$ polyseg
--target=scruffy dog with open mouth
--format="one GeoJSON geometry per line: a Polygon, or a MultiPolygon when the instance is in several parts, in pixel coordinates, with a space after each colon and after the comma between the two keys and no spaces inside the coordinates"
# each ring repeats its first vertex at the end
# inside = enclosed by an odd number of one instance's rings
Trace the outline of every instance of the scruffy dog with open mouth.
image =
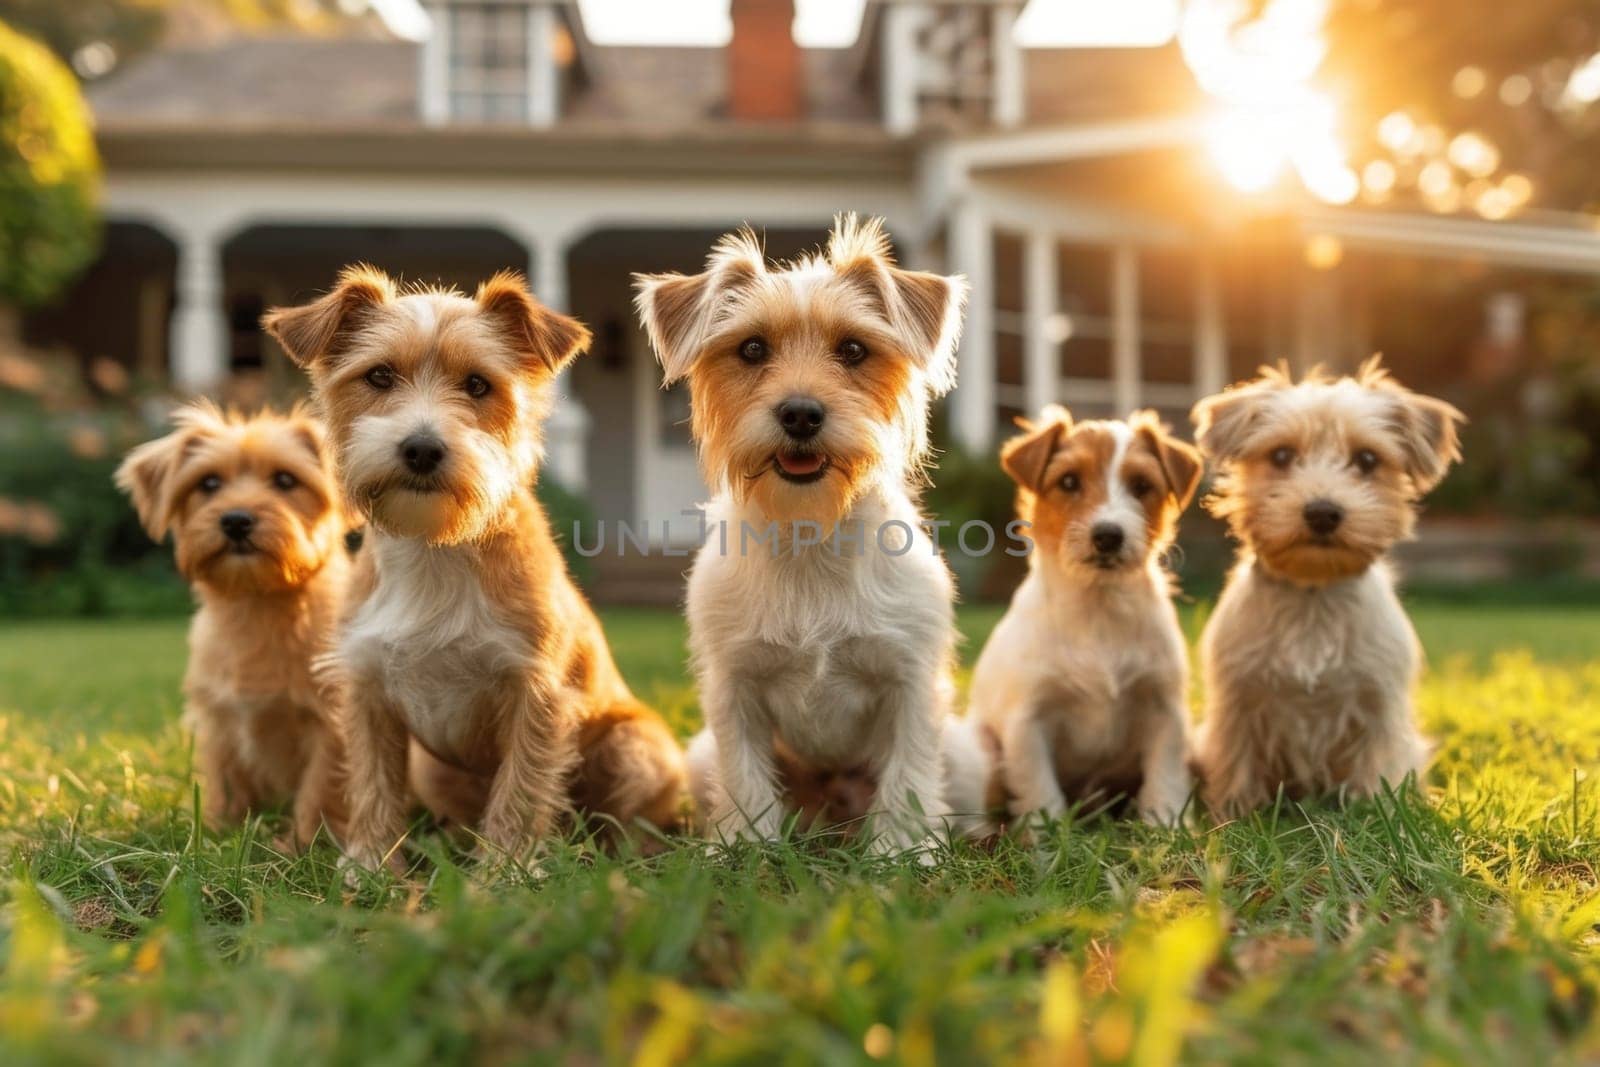
{"type": "Polygon", "coordinates": [[[1259,377],[1201,401],[1192,412],[1201,449],[1220,464],[1214,495],[1206,502],[1242,547],[1201,642],[1207,710],[1198,748],[1205,798],[1214,812],[1230,817],[1271,802],[1281,788],[1292,798],[1334,792],[1366,797],[1424,767],[1428,749],[1413,718],[1412,690],[1420,659],[1419,642],[1397,598],[1384,556],[1392,544],[1412,537],[1416,504],[1460,457],[1456,426],[1464,417],[1448,403],[1411,392],[1392,379],[1374,356],[1355,376],[1334,378],[1315,370],[1297,385],[1283,369],[1263,368],[1259,377]]]}
{"type": "Polygon", "coordinates": [[[195,732],[203,819],[215,828],[231,825],[265,807],[292,803],[294,842],[308,844],[324,820],[337,834],[343,811],[335,696],[313,670],[314,661],[331,646],[349,570],[343,515],[321,427],[304,413],[264,413],[247,418],[200,401],[178,410],[173,433],[132,450],[116,472],[116,484],[130,495],[146,531],[157,541],[172,533],[178,569],[193,587],[199,606],[189,629],[189,657],[185,675],[186,719],[195,732]]]}
{"type": "Polygon", "coordinates": [[[519,276],[502,273],[481,286],[473,298],[435,289],[400,290],[380,271],[347,269],[333,292],[309,306],[271,311],[263,322],[296,362],[308,368],[333,439],[345,495],[369,520],[369,532],[332,665],[344,685],[351,805],[345,851],[357,863],[374,867],[393,849],[406,827],[408,739],[417,741],[415,787],[425,802],[514,858],[526,858],[567,810],[665,826],[676,820],[685,777],[681,751],[662,720],[633,697],[616,669],[597,619],[572,582],[532,488],[542,454],[541,431],[557,372],[588,344],[583,326],[536,303],[519,276]]]}
{"type": "Polygon", "coordinates": [[[1060,816],[1072,802],[1095,803],[1130,797],[1146,821],[1168,823],[1179,817],[1192,789],[1188,771],[1187,648],[1171,599],[1171,582],[1162,560],[1175,535],[1177,519],[1195,492],[1203,466],[1196,449],[1172,437],[1153,412],[1139,412],[1126,421],[1074,421],[1066,409],[1052,405],[1002,448],[1001,465],[1018,484],[1018,516],[1031,524],[1030,569],[976,663],[969,714],[999,741],[999,768],[1013,816],[1060,816]]]}
{"type": "Polygon", "coordinates": [[[700,463],[716,496],[707,508],[709,538],[694,564],[688,591],[690,642],[709,733],[691,744],[695,794],[710,803],[710,826],[722,836],[774,837],[796,802],[782,782],[810,772],[841,775],[847,805],[864,788],[876,791],[870,832],[876,848],[903,847],[923,839],[942,808],[940,737],[947,711],[953,643],[952,578],[924,531],[911,488],[927,452],[927,404],[955,384],[954,354],[966,289],[964,280],[897,268],[880,222],[838,218],[824,253],[770,267],[752,232],[733,233],[715,245],[703,274],[637,276],[638,307],[669,384],[687,376],[700,463]]]}

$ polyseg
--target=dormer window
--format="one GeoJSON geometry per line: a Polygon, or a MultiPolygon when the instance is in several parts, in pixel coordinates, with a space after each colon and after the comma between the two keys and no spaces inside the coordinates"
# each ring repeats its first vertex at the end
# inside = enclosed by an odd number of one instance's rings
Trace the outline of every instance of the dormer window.
{"type": "Polygon", "coordinates": [[[457,122],[526,122],[529,111],[529,10],[521,5],[495,3],[457,3],[441,11],[447,20],[449,117],[457,122]]]}
{"type": "Polygon", "coordinates": [[[1021,50],[1014,37],[1014,25],[1024,0],[876,0],[867,8],[866,34],[875,44],[884,123],[895,134],[907,134],[923,127],[1013,126],[1023,120],[1023,72],[1021,50]]]}
{"type": "Polygon", "coordinates": [[[499,123],[547,126],[558,119],[563,86],[578,76],[577,15],[569,0],[422,0],[433,26],[422,50],[420,109],[425,122],[499,123]]]}

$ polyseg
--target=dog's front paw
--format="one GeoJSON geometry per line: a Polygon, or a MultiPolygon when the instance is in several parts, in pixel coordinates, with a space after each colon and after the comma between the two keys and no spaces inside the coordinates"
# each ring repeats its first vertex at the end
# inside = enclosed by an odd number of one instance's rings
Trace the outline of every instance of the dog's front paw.
{"type": "Polygon", "coordinates": [[[738,810],[731,810],[720,814],[712,820],[711,837],[725,843],[739,842],[760,843],[776,841],[783,836],[782,812],[767,811],[751,819],[738,810]]]}
{"type": "Polygon", "coordinates": [[[1155,826],[1174,827],[1181,822],[1188,796],[1164,796],[1162,797],[1140,798],[1138,808],[1140,818],[1147,824],[1155,826]]]}
{"type": "Polygon", "coordinates": [[[544,850],[534,847],[513,854],[483,842],[472,854],[473,867],[487,879],[501,881],[511,879],[522,879],[533,883],[542,882],[548,875],[544,850]]]}
{"type": "Polygon", "coordinates": [[[385,868],[397,878],[404,877],[407,872],[406,864],[399,845],[388,851],[369,846],[347,846],[342,852],[337,864],[337,869],[342,872],[346,887],[352,889],[359,888],[365,879],[385,868]]]}
{"type": "Polygon", "coordinates": [[[342,877],[345,887],[350,890],[359,889],[367,878],[378,871],[383,863],[382,854],[370,849],[347,850],[341,853],[336,866],[342,877]]]}
{"type": "Polygon", "coordinates": [[[1148,825],[1159,827],[1174,828],[1181,823],[1182,805],[1161,805],[1163,806],[1141,809],[1140,815],[1141,820],[1148,825]]]}

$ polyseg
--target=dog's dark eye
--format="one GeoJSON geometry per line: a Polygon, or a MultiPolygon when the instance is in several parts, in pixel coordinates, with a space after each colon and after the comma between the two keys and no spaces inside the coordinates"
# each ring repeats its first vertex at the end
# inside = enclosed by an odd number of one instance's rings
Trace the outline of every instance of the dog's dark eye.
{"type": "Polygon", "coordinates": [[[482,376],[474,374],[465,378],[464,387],[467,394],[473,398],[481,398],[490,392],[490,383],[482,376]]]}
{"type": "Polygon", "coordinates": [[[836,351],[838,356],[847,364],[854,365],[859,363],[867,357],[868,351],[865,345],[855,339],[847,339],[840,343],[836,351]]]}
{"type": "Polygon", "coordinates": [[[1130,481],[1128,488],[1130,493],[1136,498],[1144,498],[1152,491],[1153,487],[1152,483],[1147,479],[1143,477],[1136,477],[1130,481]]]}
{"type": "Polygon", "coordinates": [[[1292,465],[1296,457],[1295,450],[1287,446],[1278,446],[1269,455],[1270,462],[1280,470],[1286,469],[1292,465]]]}
{"type": "Polygon", "coordinates": [[[1362,474],[1372,474],[1380,464],[1380,460],[1376,453],[1369,449],[1359,449],[1353,456],[1353,463],[1362,474]]]}
{"type": "Polygon", "coordinates": [[[286,491],[294,489],[299,483],[297,478],[289,472],[280,470],[274,473],[272,477],[272,483],[274,487],[280,490],[286,491]]]}
{"type": "Polygon", "coordinates": [[[765,340],[759,337],[751,337],[741,343],[738,349],[739,358],[747,363],[754,364],[763,362],[769,356],[769,348],[765,340]]]}
{"type": "Polygon", "coordinates": [[[394,373],[391,368],[385,365],[380,365],[369,370],[365,376],[366,382],[375,389],[387,390],[393,387],[395,379],[394,373]]]}
{"type": "Polygon", "coordinates": [[[1070,472],[1062,476],[1060,483],[1061,487],[1066,491],[1070,493],[1075,493],[1081,488],[1081,481],[1079,475],[1074,472],[1070,472]]]}
{"type": "Polygon", "coordinates": [[[208,494],[214,493],[222,486],[222,480],[220,476],[215,474],[209,474],[200,479],[198,487],[202,492],[208,494]]]}

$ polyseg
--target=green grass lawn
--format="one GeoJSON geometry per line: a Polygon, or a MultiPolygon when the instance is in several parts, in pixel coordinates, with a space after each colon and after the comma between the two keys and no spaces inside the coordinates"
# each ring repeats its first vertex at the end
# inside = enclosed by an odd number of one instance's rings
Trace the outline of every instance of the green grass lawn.
{"type": "MultiPolygon", "coordinates": [[[[714,851],[685,846],[654,857],[597,855],[576,841],[552,849],[542,878],[490,880],[424,834],[424,873],[408,884],[383,877],[348,893],[328,847],[294,860],[271,851],[274,819],[220,837],[195,830],[190,751],[178,725],[182,621],[0,625],[0,843],[10,862],[0,890],[0,1063],[201,1060],[269,1064],[354,1061],[695,1062],[1253,1062],[1596,1062],[1600,1034],[1600,607],[1468,606],[1419,601],[1413,611],[1432,661],[1420,708],[1440,753],[1425,789],[1339,810],[1286,808],[1226,826],[1165,830],[1102,821],[1064,826],[1032,846],[956,847],[927,868],[806,841],[714,851]]],[[[682,621],[665,613],[610,611],[604,620],[625,674],[686,733],[699,717],[683,671],[682,621]]],[[[962,613],[968,663],[1000,612],[981,606],[962,613]]]]}

